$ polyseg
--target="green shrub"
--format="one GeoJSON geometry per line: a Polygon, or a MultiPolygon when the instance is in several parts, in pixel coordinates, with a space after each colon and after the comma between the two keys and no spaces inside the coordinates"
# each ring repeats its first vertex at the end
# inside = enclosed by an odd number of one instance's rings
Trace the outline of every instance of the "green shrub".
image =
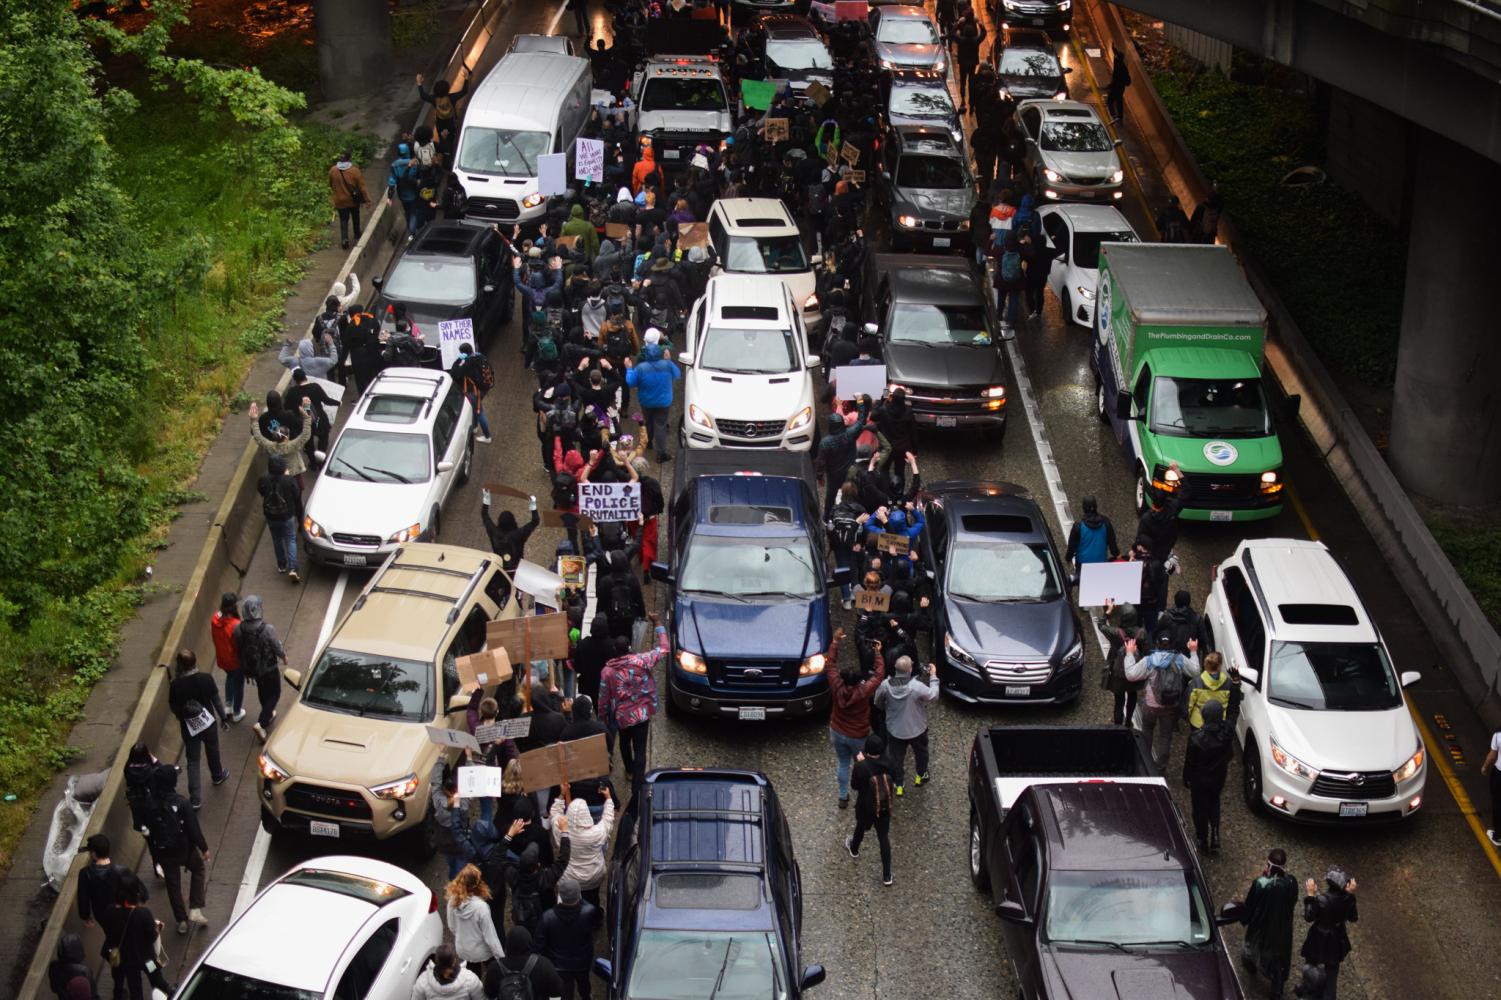
{"type": "Polygon", "coordinates": [[[1482,525],[1468,525],[1437,515],[1426,518],[1429,528],[1482,610],[1494,626],[1501,629],[1501,527],[1482,525]]]}

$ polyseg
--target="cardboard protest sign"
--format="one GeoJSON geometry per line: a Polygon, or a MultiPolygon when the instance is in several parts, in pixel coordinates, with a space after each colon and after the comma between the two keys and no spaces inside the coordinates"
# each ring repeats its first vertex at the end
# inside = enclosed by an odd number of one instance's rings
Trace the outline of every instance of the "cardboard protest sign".
{"type": "Polygon", "coordinates": [[[567,191],[567,157],[566,153],[541,154],[538,158],[537,166],[538,172],[538,192],[545,196],[563,194],[567,191]]]}
{"type": "Polygon", "coordinates": [[[538,603],[551,607],[556,607],[558,602],[558,592],[563,586],[563,580],[558,574],[538,564],[522,559],[515,568],[513,576],[513,585],[520,591],[531,595],[538,603]]]}
{"type": "Polygon", "coordinates": [[[846,168],[845,177],[851,184],[858,185],[863,185],[866,178],[866,172],[863,170],[855,170],[846,168]]]}
{"type": "Polygon", "coordinates": [[[697,246],[707,246],[709,240],[708,223],[678,223],[679,240],[678,244],[680,249],[687,249],[697,246]]]}
{"type": "Polygon", "coordinates": [[[586,561],[583,556],[563,555],[557,557],[557,572],[565,586],[573,588],[582,587],[585,581],[586,561]]]}
{"type": "Polygon", "coordinates": [[[764,137],[767,142],[774,143],[788,140],[790,135],[789,119],[782,117],[766,118],[764,122],[764,137]]]}
{"type": "Polygon", "coordinates": [[[530,500],[530,494],[525,491],[500,482],[491,481],[483,484],[483,488],[490,493],[513,497],[524,500],[530,500]]]}
{"type": "Polygon", "coordinates": [[[890,595],[883,590],[867,590],[863,588],[857,588],[854,592],[855,606],[858,611],[883,613],[889,611],[890,605],[890,595]]]}
{"type": "Polygon", "coordinates": [[[907,555],[910,549],[910,538],[904,534],[884,532],[878,536],[877,548],[892,555],[901,556],[907,555]]]}
{"type": "Polygon", "coordinates": [[[457,769],[458,793],[461,799],[488,797],[499,797],[502,793],[503,769],[499,767],[479,766],[464,766],[457,769]]]}
{"type": "Polygon", "coordinates": [[[584,482],[577,484],[580,512],[587,515],[597,522],[635,521],[641,512],[641,491],[639,485],[631,482],[619,483],[605,483],[584,482]]]}
{"type": "Polygon", "coordinates": [[[467,342],[472,346],[475,342],[472,318],[465,318],[438,322],[439,344],[442,364],[445,370],[450,369],[457,363],[460,345],[467,342]]]}
{"type": "Polygon", "coordinates": [[[575,179],[598,183],[603,182],[604,156],[604,143],[602,139],[577,138],[576,142],[575,159],[575,179]]]}
{"type": "Polygon", "coordinates": [[[607,239],[616,240],[627,238],[630,233],[630,226],[625,223],[613,222],[607,222],[605,229],[607,239]]]}
{"type": "Polygon", "coordinates": [[[826,86],[814,80],[806,89],[806,94],[818,107],[822,107],[829,99],[832,95],[826,86]]]}
{"type": "Polygon", "coordinates": [[[836,389],[836,398],[843,400],[857,399],[862,395],[868,395],[874,400],[879,400],[884,396],[887,384],[887,370],[884,364],[873,365],[848,365],[833,369],[833,379],[836,389]]]}
{"type": "Polygon", "coordinates": [[[776,84],[767,81],[741,80],[741,92],[742,102],[746,108],[764,111],[768,110],[776,93],[776,84]]]}
{"type": "Polygon", "coordinates": [[[846,142],[841,146],[841,156],[845,163],[853,167],[857,165],[860,159],[860,150],[855,144],[846,142]]]}
{"type": "Polygon", "coordinates": [[[555,744],[520,754],[520,759],[523,791],[530,792],[553,787],[564,781],[573,781],[606,776],[609,772],[609,760],[605,734],[601,733],[583,739],[555,744]]]}
{"type": "Polygon", "coordinates": [[[554,245],[558,248],[571,250],[577,247],[580,237],[573,235],[568,236],[559,236],[554,239],[554,245]]]}
{"type": "Polygon", "coordinates": [[[494,743],[504,738],[502,733],[500,721],[476,725],[474,732],[475,739],[482,745],[494,743]]]}
{"type": "Polygon", "coordinates": [[[1116,604],[1139,603],[1142,595],[1142,574],[1144,562],[1134,561],[1130,562],[1112,562],[1086,563],[1082,565],[1078,603],[1080,607],[1103,606],[1108,599],[1116,604]]]}
{"type": "Polygon", "coordinates": [[[489,648],[478,653],[457,658],[456,667],[461,683],[461,690],[471,692],[508,680],[514,671],[505,648],[489,648]]]}
{"type": "Polygon", "coordinates": [[[593,524],[593,519],[588,516],[566,511],[548,509],[541,511],[541,523],[544,527],[587,530],[593,524]]]}
{"type": "Polygon", "coordinates": [[[439,746],[456,749],[467,749],[479,752],[479,745],[475,737],[467,732],[433,726],[425,726],[429,741],[439,746]]]}
{"type": "Polygon", "coordinates": [[[868,5],[866,0],[835,0],[835,21],[863,21],[867,19],[868,5]]]}
{"type": "Polygon", "coordinates": [[[567,615],[561,612],[540,615],[524,615],[520,617],[488,622],[486,630],[487,645],[492,648],[499,646],[505,649],[512,661],[519,662],[567,657],[569,651],[567,615]]]}

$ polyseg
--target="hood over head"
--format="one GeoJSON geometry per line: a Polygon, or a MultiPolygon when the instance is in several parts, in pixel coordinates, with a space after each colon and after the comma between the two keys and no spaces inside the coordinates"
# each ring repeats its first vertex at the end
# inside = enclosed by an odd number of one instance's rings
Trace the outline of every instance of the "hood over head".
{"type": "Polygon", "coordinates": [[[286,460],[282,455],[271,455],[268,460],[268,471],[271,476],[280,476],[285,474],[288,468],[286,460]]]}
{"type": "Polygon", "coordinates": [[[571,207],[570,214],[570,218],[580,220],[584,219],[584,211],[582,205],[576,203],[571,207]]]}
{"type": "Polygon", "coordinates": [[[526,926],[514,926],[507,932],[504,943],[506,958],[525,957],[532,953],[533,945],[531,934],[526,926]]]}
{"type": "Polygon", "coordinates": [[[263,617],[263,602],[261,597],[257,595],[248,595],[243,600],[241,606],[241,618],[246,621],[260,621],[263,617]]]}
{"type": "Polygon", "coordinates": [[[567,807],[566,814],[570,833],[576,830],[582,832],[593,828],[594,822],[591,816],[588,803],[581,798],[574,798],[567,807]]]}
{"type": "Polygon", "coordinates": [[[644,354],[647,361],[657,361],[662,359],[662,349],[660,344],[647,344],[644,349],[644,354]]]}
{"type": "Polygon", "coordinates": [[[85,955],[84,947],[81,937],[75,933],[65,933],[60,938],[57,950],[57,958],[60,962],[71,963],[82,963],[85,955]]]}

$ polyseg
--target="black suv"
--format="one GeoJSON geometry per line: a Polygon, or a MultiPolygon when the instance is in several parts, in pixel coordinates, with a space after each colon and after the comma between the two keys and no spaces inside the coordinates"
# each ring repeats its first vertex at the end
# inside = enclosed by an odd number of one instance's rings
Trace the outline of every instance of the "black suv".
{"type": "Polygon", "coordinates": [[[723,769],[661,769],[648,773],[619,828],[611,870],[607,914],[612,957],[595,959],[595,973],[608,983],[607,1000],[627,998],[778,997],[795,1000],[826,978],[823,966],[798,964],[803,892],[787,820],[769,780],[758,772],[723,769]]]}
{"type": "Polygon", "coordinates": [[[388,306],[405,305],[406,314],[429,347],[439,345],[439,321],[471,319],[477,349],[484,351],[496,331],[510,321],[515,294],[507,245],[498,232],[485,224],[440,219],[426,225],[396,258],[384,276],[375,280],[378,291],[374,313],[384,324],[388,319],[388,306]]]}

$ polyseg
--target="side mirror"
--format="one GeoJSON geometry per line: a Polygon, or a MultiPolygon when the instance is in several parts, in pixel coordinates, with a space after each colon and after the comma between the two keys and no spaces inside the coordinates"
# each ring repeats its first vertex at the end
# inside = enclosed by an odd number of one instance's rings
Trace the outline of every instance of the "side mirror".
{"type": "Polygon", "coordinates": [[[927,579],[931,581],[936,580],[936,572],[931,568],[925,568],[924,573],[927,579]]]}
{"type": "Polygon", "coordinates": [[[1255,668],[1241,667],[1238,672],[1242,681],[1250,684],[1254,686],[1259,682],[1259,673],[1255,668]]]}
{"type": "Polygon", "coordinates": [[[482,291],[486,294],[493,294],[496,289],[495,285],[491,284],[487,284],[483,286],[482,291]]]}
{"type": "Polygon", "coordinates": [[[1117,419],[1124,420],[1128,420],[1132,419],[1131,413],[1133,399],[1129,392],[1122,390],[1117,393],[1115,410],[1117,419]]]}
{"type": "Polygon", "coordinates": [[[803,969],[800,984],[801,989],[806,990],[825,982],[826,974],[823,965],[811,965],[803,969]]]}
{"type": "Polygon", "coordinates": [[[843,586],[851,582],[853,578],[853,568],[848,566],[841,566],[835,568],[831,576],[832,586],[843,586]]]}
{"type": "Polygon", "coordinates": [[[1124,140],[1119,138],[1114,141],[1113,146],[1117,148],[1124,146],[1124,140]]]}
{"type": "Polygon", "coordinates": [[[660,582],[669,583],[673,583],[673,575],[670,568],[670,564],[662,561],[656,561],[651,564],[650,571],[652,579],[660,582]]]}
{"type": "Polygon", "coordinates": [[[1216,918],[1216,924],[1222,926],[1239,923],[1243,917],[1246,909],[1241,901],[1229,901],[1222,906],[1216,918]]]}
{"type": "Polygon", "coordinates": [[[316,450],[313,454],[315,462],[321,465],[327,462],[327,454],[322,451],[316,450]]]}
{"type": "Polygon", "coordinates": [[[444,473],[451,472],[455,467],[455,463],[447,460],[438,462],[436,468],[438,473],[444,473]]]}
{"type": "Polygon", "coordinates": [[[596,976],[608,983],[612,981],[613,977],[613,969],[611,961],[604,958],[600,957],[595,959],[593,966],[593,971],[596,976]]]}
{"type": "Polygon", "coordinates": [[[1030,926],[1034,924],[1034,920],[1028,916],[1020,903],[1012,900],[1006,900],[995,905],[995,912],[1000,918],[1008,922],[1024,926],[1030,926]]]}
{"type": "Polygon", "coordinates": [[[681,365],[691,366],[694,361],[694,354],[690,351],[681,351],[676,355],[676,359],[681,365]]]}
{"type": "Polygon", "coordinates": [[[1421,680],[1422,674],[1416,671],[1403,671],[1399,678],[1401,686],[1405,688],[1412,686],[1421,680]]]}
{"type": "Polygon", "coordinates": [[[810,262],[814,266],[822,264],[824,260],[823,254],[816,254],[811,257],[810,262]]]}
{"type": "Polygon", "coordinates": [[[807,358],[807,367],[811,369],[821,367],[823,362],[821,356],[816,354],[809,354],[807,358]]]}
{"type": "Polygon", "coordinates": [[[1301,404],[1301,394],[1292,394],[1286,397],[1282,414],[1285,419],[1290,420],[1295,419],[1300,410],[1301,404]]]}
{"type": "Polygon", "coordinates": [[[1063,74],[1071,74],[1073,71],[1073,67],[1069,66],[1061,67],[1063,74]]]}
{"type": "Polygon", "coordinates": [[[467,709],[471,700],[471,696],[466,693],[460,693],[454,695],[448,700],[447,711],[452,712],[461,711],[467,709]]]}
{"type": "Polygon", "coordinates": [[[300,689],[302,677],[301,671],[290,668],[283,668],[283,677],[293,689],[300,689]]]}
{"type": "Polygon", "coordinates": [[[383,286],[384,280],[382,276],[376,276],[371,279],[371,283],[375,289],[379,289],[383,286]]]}

